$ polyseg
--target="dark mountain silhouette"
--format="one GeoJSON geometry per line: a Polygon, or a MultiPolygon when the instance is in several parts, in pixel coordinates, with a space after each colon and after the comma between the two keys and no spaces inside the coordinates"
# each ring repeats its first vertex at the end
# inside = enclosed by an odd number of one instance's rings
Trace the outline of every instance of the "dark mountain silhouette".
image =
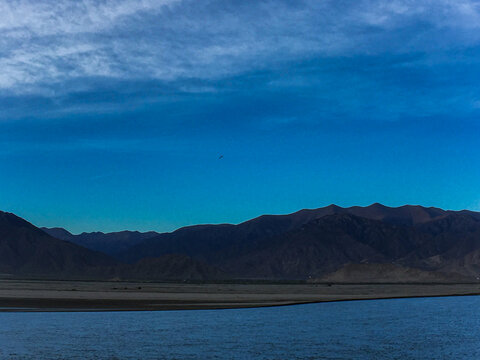
{"type": "Polygon", "coordinates": [[[237,257],[242,254],[253,250],[267,239],[287,232],[297,228],[313,220],[321,218],[327,215],[342,214],[350,214],[360,217],[375,220],[379,220],[392,224],[402,224],[407,225],[418,224],[447,216],[449,212],[434,208],[425,208],[418,206],[405,206],[397,208],[392,208],[377,204],[366,207],[360,207],[342,208],[334,205],[312,210],[306,209],[287,215],[264,215],[237,225],[224,224],[218,225],[201,225],[186,227],[171,233],[165,233],[134,246],[126,252],[118,254],[125,261],[133,262],[147,256],[158,256],[170,253],[182,253],[209,261],[218,258],[216,253],[220,252],[228,257],[237,257]],[[224,250],[229,254],[224,254],[224,250]]]}
{"type": "Polygon", "coordinates": [[[65,241],[58,240],[12,214],[2,213],[0,224],[0,271],[5,273],[26,274],[56,274],[61,276],[80,273],[87,277],[169,280],[197,279],[201,280],[234,278],[239,279],[278,279],[324,281],[470,281],[480,278],[480,213],[468,211],[446,211],[441,209],[416,206],[388,207],[378,204],[365,207],[342,208],[334,205],[314,210],[303,210],[287,215],[264,215],[237,225],[226,224],[189,226],[170,233],[161,234],[126,232],[105,234],[97,233],[73,235],[60,228],[48,229],[49,233],[67,240],[86,244],[114,255],[125,263],[119,263],[107,256],[65,241]]]}
{"type": "MultiPolygon", "coordinates": [[[[213,267],[183,255],[168,255],[158,258],[143,259],[134,265],[122,264],[101,252],[93,251],[73,243],[55,238],[28,222],[10,213],[0,212],[0,274],[12,276],[59,278],[67,279],[72,278],[107,279],[117,278],[157,280],[214,279],[221,277],[222,273],[213,267]]],[[[69,235],[65,230],[56,228],[55,232],[64,236],[69,235]]]]}
{"type": "Polygon", "coordinates": [[[475,263],[480,254],[475,252],[480,246],[476,241],[480,238],[480,213],[465,211],[447,211],[440,209],[417,206],[387,207],[380,204],[374,204],[367,207],[342,208],[334,205],[314,210],[303,210],[287,215],[265,215],[240,224],[203,225],[186,227],[170,233],[161,234],[132,247],[126,252],[119,254],[119,258],[131,263],[148,256],[155,257],[171,254],[183,254],[221,269],[234,277],[255,278],[278,278],[301,279],[322,277],[350,263],[396,263],[406,269],[413,267],[420,270],[448,272],[460,276],[476,277],[480,272],[475,263]]]}
{"type": "Polygon", "coordinates": [[[345,264],[352,263],[366,263],[371,262],[380,263],[389,262],[407,255],[424,241],[423,236],[409,227],[393,225],[348,214],[334,214],[311,221],[297,229],[268,239],[262,247],[233,260],[222,262],[218,265],[239,276],[245,274],[249,277],[278,278],[290,278],[294,279],[309,278],[317,278],[331,272],[335,271],[345,264]]]}
{"type": "Polygon", "coordinates": [[[159,235],[159,233],[153,231],[147,232],[129,231],[113,232],[109,233],[97,232],[83,233],[76,235],[72,234],[68,231],[62,228],[47,228],[43,227],[41,229],[50,235],[58,239],[68,241],[95,251],[99,251],[114,257],[119,253],[126,250],[132,246],[140,243],[145,240],[159,235]]]}
{"type": "Polygon", "coordinates": [[[66,277],[75,276],[99,276],[106,272],[100,268],[116,265],[116,261],[102,253],[89,250],[71,243],[54,238],[28,222],[10,213],[0,212],[0,272],[5,274],[38,275],[48,275],[61,274],[66,277]]]}
{"type": "Polygon", "coordinates": [[[477,278],[480,274],[480,220],[476,213],[466,212],[459,212],[461,213],[451,214],[444,218],[417,226],[417,231],[428,234],[428,240],[418,247],[402,260],[402,263],[423,269],[428,270],[442,271],[448,273],[460,274],[477,278]]]}
{"type": "Polygon", "coordinates": [[[72,240],[75,236],[65,229],[57,227],[53,228],[40,227],[41,231],[42,230],[53,237],[57,238],[58,239],[73,242],[72,240]]]}

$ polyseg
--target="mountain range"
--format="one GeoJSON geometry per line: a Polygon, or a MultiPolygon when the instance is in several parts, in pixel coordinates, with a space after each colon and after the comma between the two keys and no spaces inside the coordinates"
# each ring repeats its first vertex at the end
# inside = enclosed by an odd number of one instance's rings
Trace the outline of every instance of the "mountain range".
{"type": "Polygon", "coordinates": [[[476,281],[480,276],[480,213],[471,211],[453,211],[409,205],[393,208],[374,203],[370,206],[344,208],[333,205],[317,209],[303,210],[287,215],[264,215],[237,225],[227,224],[189,226],[167,233],[125,231],[114,233],[85,233],[74,235],[62,228],[38,228],[12,214],[0,212],[0,272],[14,276],[38,276],[170,280],[209,280],[234,279],[289,280],[338,282],[413,282],[476,281]]]}
{"type": "Polygon", "coordinates": [[[81,277],[97,277],[103,273],[104,269],[115,265],[117,261],[102,253],[93,251],[69,242],[56,239],[28,222],[10,213],[0,212],[0,273],[7,275],[34,276],[56,276],[71,275],[81,277]]]}
{"type": "Polygon", "coordinates": [[[92,250],[102,252],[111,256],[116,256],[118,253],[126,251],[131,247],[145,240],[159,235],[159,233],[153,231],[147,232],[129,231],[113,232],[109,233],[97,232],[83,233],[75,235],[62,228],[48,228],[42,227],[41,229],[53,237],[74,243],[92,250]]]}

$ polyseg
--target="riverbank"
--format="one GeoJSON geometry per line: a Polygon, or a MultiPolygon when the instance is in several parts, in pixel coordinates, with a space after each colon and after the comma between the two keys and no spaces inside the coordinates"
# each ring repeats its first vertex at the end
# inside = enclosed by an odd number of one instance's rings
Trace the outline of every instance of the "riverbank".
{"type": "Polygon", "coordinates": [[[115,282],[65,281],[23,280],[0,280],[0,311],[126,311],[209,309],[246,308],[253,307],[276,306],[320,302],[394,298],[443,296],[480,295],[480,284],[330,284],[195,284],[173,283],[115,282]]]}

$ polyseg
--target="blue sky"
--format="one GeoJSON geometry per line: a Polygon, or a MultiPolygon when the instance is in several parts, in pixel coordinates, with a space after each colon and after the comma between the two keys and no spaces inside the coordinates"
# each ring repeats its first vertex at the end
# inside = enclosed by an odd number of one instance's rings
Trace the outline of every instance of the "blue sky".
{"type": "Polygon", "coordinates": [[[364,205],[379,202],[389,205],[418,204],[445,208],[480,210],[480,2],[471,0],[315,1],[205,1],[163,0],[73,1],[19,0],[0,3],[0,209],[15,213],[40,226],[62,226],[74,232],[130,229],[168,231],[188,224],[231,222],[235,223],[266,213],[284,213],[336,203],[341,206],[364,205]]]}

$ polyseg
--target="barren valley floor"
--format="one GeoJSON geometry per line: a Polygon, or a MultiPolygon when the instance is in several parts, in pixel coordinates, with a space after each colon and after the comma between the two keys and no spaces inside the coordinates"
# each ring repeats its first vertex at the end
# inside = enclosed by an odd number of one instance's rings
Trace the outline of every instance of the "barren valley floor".
{"type": "Polygon", "coordinates": [[[480,295],[480,284],[275,284],[200,284],[166,283],[74,281],[14,280],[0,280],[0,311],[115,311],[140,310],[218,309],[287,305],[318,302],[413,297],[468,295],[480,295]]]}

